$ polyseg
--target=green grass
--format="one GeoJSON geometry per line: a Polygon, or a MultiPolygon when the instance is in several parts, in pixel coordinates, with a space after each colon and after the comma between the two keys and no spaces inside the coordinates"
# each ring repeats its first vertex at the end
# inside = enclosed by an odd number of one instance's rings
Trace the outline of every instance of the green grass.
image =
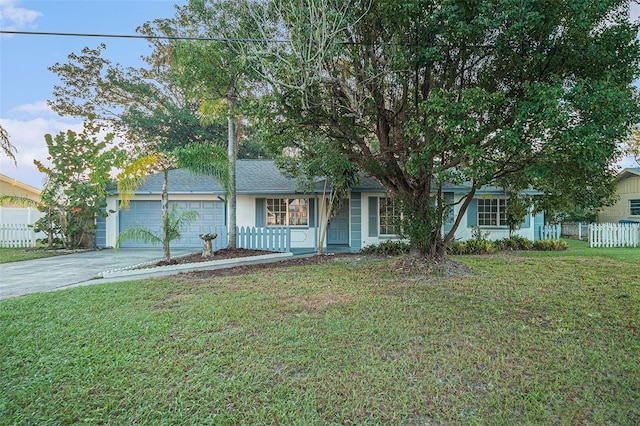
{"type": "Polygon", "coordinates": [[[560,254],[512,253],[456,258],[474,269],[471,275],[427,279],[401,274],[393,260],[332,261],[324,265],[269,270],[246,276],[202,279],[179,277],[91,286],[0,301],[0,424],[392,424],[405,425],[430,424],[601,424],[634,425],[640,421],[640,250],[628,252],[635,258],[622,261],[603,253],[576,248],[560,254]]]}
{"type": "Polygon", "coordinates": [[[0,248],[0,264],[5,263],[19,261],[36,259],[54,256],[61,254],[60,252],[43,250],[36,250],[20,248],[0,248]]]}
{"type": "Polygon", "coordinates": [[[632,248],[590,248],[588,242],[574,239],[562,239],[569,247],[568,251],[558,252],[526,252],[533,257],[592,257],[637,264],[640,260],[640,247],[632,248]]]}

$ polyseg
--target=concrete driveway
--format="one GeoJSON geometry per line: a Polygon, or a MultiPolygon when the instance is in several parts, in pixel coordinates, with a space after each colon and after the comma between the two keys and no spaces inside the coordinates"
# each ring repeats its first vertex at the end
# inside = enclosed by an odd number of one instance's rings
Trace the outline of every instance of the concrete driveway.
{"type": "MultiPolygon", "coordinates": [[[[99,278],[102,272],[110,271],[134,266],[138,264],[160,260],[163,256],[161,249],[120,249],[117,253],[109,249],[104,250],[91,251],[57,256],[33,260],[0,264],[0,299],[19,296],[25,294],[50,291],[82,284],[99,278]]],[[[172,249],[172,257],[197,251],[196,249],[172,249]]]]}

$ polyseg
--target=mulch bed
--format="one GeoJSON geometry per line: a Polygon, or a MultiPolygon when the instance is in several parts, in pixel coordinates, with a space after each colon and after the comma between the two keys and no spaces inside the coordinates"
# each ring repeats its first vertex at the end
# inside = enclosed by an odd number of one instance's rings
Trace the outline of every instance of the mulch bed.
{"type": "Polygon", "coordinates": [[[269,254],[273,254],[273,252],[260,250],[254,250],[239,248],[233,249],[228,248],[224,249],[221,249],[215,252],[213,256],[207,257],[203,257],[200,252],[191,254],[189,255],[172,258],[170,262],[160,261],[154,265],[156,266],[162,266],[182,264],[195,263],[229,259],[263,255],[269,254]]]}

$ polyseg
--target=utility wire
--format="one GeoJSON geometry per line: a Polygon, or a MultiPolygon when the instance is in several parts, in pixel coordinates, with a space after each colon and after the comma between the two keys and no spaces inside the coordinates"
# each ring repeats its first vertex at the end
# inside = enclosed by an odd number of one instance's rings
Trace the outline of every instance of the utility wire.
{"type": "Polygon", "coordinates": [[[230,42],[257,43],[286,43],[289,41],[283,40],[249,39],[235,38],[196,37],[176,36],[154,36],[136,35],[114,34],[80,33],[47,32],[25,31],[0,30],[0,34],[23,35],[57,36],[72,37],[88,37],[111,38],[139,39],[174,40],[201,41],[230,42]]]}
{"type": "MultiPolygon", "coordinates": [[[[77,37],[112,38],[158,40],[208,41],[224,43],[240,43],[267,44],[272,43],[281,44],[290,43],[290,40],[275,39],[271,40],[267,39],[236,38],[214,37],[163,36],[130,35],[122,34],[75,33],[55,32],[19,31],[4,30],[0,30],[0,34],[51,36],[77,37]]],[[[462,48],[481,49],[496,49],[496,45],[483,43],[479,44],[467,43],[456,45],[429,42],[427,43],[400,43],[396,45],[407,47],[416,47],[458,49],[462,48]]],[[[373,42],[343,41],[338,41],[333,44],[348,46],[379,46],[392,45],[395,43],[373,42]]],[[[555,46],[546,46],[545,48],[555,49],[555,46]]]]}

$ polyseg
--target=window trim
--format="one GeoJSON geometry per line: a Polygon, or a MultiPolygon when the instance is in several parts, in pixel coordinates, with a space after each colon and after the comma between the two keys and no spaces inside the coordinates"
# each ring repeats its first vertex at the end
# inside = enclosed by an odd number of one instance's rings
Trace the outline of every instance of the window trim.
{"type": "MultiPolygon", "coordinates": [[[[270,198],[265,198],[265,205],[264,209],[265,217],[265,227],[281,227],[304,228],[310,228],[310,223],[311,207],[310,198],[306,197],[274,197],[270,198]],[[286,224],[269,224],[269,202],[277,200],[281,206],[283,201],[286,208],[284,214],[286,224]],[[306,211],[306,215],[301,217],[306,219],[306,224],[301,224],[291,225],[290,222],[293,213],[290,209],[292,202],[297,200],[305,200],[306,211]]],[[[280,209],[277,213],[281,213],[280,209]]]]}
{"type": "MultiPolygon", "coordinates": [[[[382,220],[383,216],[382,211],[383,199],[386,207],[389,199],[393,210],[393,212],[397,214],[391,217],[396,217],[400,220],[402,220],[402,212],[396,210],[400,209],[394,204],[396,204],[393,197],[385,196],[378,196],[378,210],[377,212],[378,222],[377,229],[378,227],[378,237],[382,239],[387,238],[393,238],[397,237],[398,233],[386,233],[382,232],[382,227],[383,225],[382,220]]],[[[395,228],[401,225],[392,225],[386,224],[385,227],[388,228],[392,227],[395,228]]],[[[384,218],[388,217],[385,213],[384,218]]]]}
{"type": "MultiPolygon", "coordinates": [[[[508,198],[479,198],[477,204],[477,208],[476,217],[478,226],[485,228],[508,228],[508,216],[506,210],[508,203],[508,198]],[[495,201],[497,202],[495,215],[496,215],[496,225],[489,224],[489,225],[480,223],[486,219],[481,220],[481,214],[492,216],[492,211],[487,212],[483,210],[481,213],[481,204],[488,201],[490,202],[495,201]]],[[[484,205],[482,207],[484,210],[484,205]]],[[[491,220],[491,217],[488,218],[491,220]]]]}
{"type": "Polygon", "coordinates": [[[640,199],[629,199],[629,216],[640,217],[640,199]]]}

